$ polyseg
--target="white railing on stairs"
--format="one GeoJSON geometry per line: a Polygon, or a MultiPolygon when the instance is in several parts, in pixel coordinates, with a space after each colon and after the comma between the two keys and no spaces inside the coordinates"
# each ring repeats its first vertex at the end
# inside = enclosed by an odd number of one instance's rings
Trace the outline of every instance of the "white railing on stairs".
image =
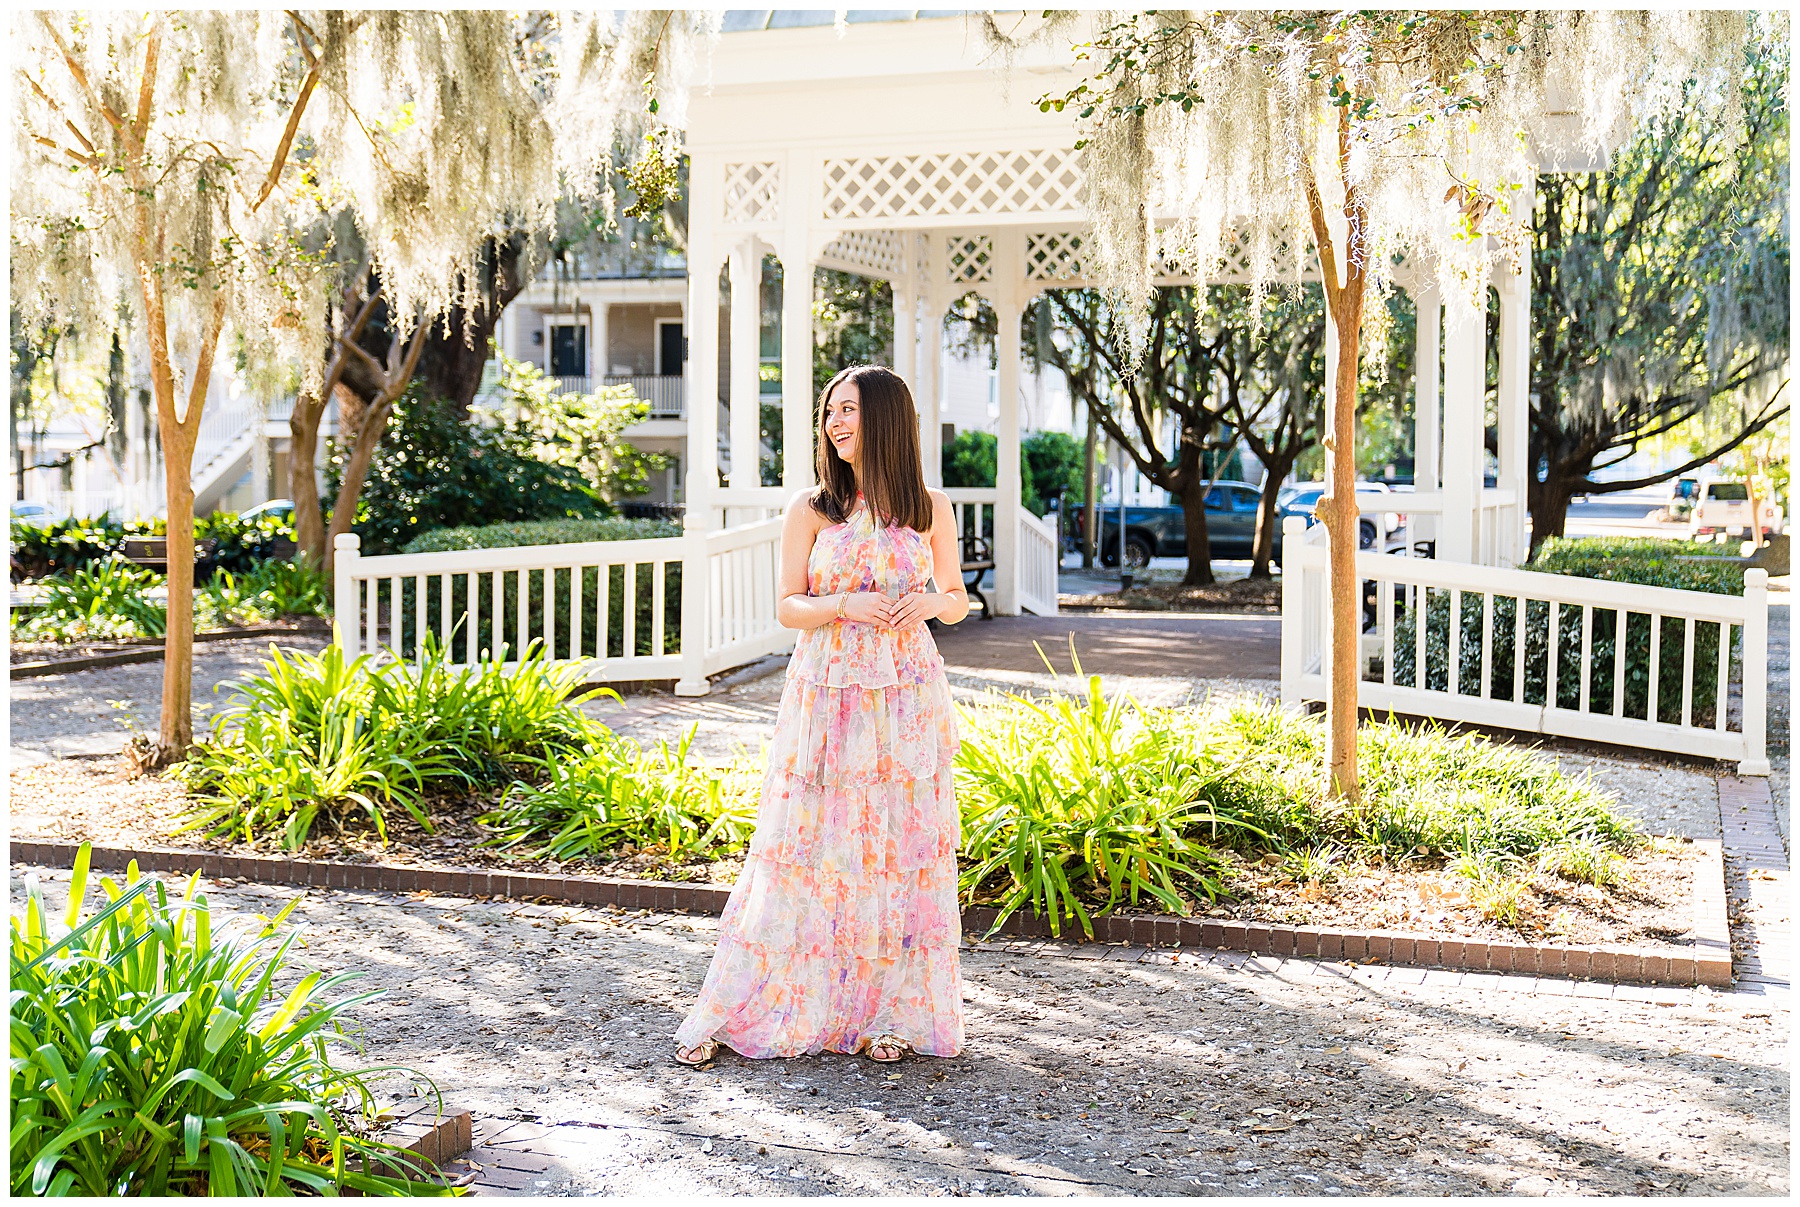
{"type": "Polygon", "coordinates": [[[775,617],[775,586],[782,524],[778,518],[711,532],[650,539],[363,557],[355,534],[338,537],[335,552],[335,633],[348,658],[367,651],[398,660],[417,661],[433,640],[459,665],[495,659],[512,664],[534,645],[556,662],[581,664],[591,683],[670,678],[703,685],[705,676],[791,647],[794,632],[781,628],[775,617]],[[698,648],[685,640],[698,605],[704,637],[698,648]]]}
{"type": "Polygon", "coordinates": [[[1023,609],[1042,616],[1058,615],[1058,577],[1060,562],[1060,544],[1053,520],[1043,520],[1021,506],[1019,514],[1018,566],[1019,602],[1023,609]]]}
{"type": "MultiPolygon", "coordinates": [[[[1741,774],[1767,775],[1767,572],[1747,569],[1743,596],[1728,596],[1425,559],[1359,552],[1356,562],[1362,597],[1360,706],[1382,711],[1736,761],[1741,774]]],[[[1324,700],[1328,692],[1327,554],[1320,527],[1309,532],[1291,518],[1284,532],[1281,678],[1284,701],[1324,700]]]]}

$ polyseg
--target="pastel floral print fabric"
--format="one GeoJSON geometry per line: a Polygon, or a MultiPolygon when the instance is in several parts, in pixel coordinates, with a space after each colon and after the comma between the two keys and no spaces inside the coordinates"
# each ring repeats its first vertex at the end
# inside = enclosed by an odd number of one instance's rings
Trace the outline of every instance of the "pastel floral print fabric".
{"type": "MultiPolygon", "coordinates": [[[[953,1056],[964,1046],[955,857],[960,835],[951,766],[958,747],[955,714],[940,654],[923,622],[902,628],[844,620],[801,633],[789,665],[750,851],[723,915],[717,949],[695,1007],[676,1031],[675,1043],[686,1048],[711,1038],[750,1058],[857,1051],[891,1035],[924,1055],[953,1056]]],[[[860,496],[850,519],[819,532],[807,565],[810,595],[876,590],[894,596],[924,589],[932,572],[928,539],[911,528],[876,526],[860,496]]]]}

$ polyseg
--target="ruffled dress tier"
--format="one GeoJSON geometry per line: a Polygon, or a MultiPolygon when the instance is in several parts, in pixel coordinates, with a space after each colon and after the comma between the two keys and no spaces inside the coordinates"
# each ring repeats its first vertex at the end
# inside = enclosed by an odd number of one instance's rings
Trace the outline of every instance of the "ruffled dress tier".
{"type": "MultiPolygon", "coordinates": [[[[711,1038],[750,1058],[858,1051],[885,1036],[897,1037],[922,1055],[955,1056],[963,1047],[956,858],[960,826],[951,765],[958,747],[954,706],[936,646],[923,622],[902,628],[837,620],[800,634],[787,672],[752,842],[721,921],[717,950],[695,1007],[676,1031],[675,1042],[685,1048],[711,1038]]],[[[876,526],[861,505],[847,521],[821,530],[808,560],[808,594],[871,591],[895,594],[923,590],[932,573],[928,540],[911,528],[876,526]]]]}

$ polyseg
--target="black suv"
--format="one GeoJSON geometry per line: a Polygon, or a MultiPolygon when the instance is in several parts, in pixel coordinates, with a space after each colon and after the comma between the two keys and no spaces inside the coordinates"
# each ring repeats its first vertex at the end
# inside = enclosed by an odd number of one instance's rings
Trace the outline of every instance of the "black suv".
{"type": "MultiPolygon", "coordinates": [[[[1217,559],[1236,559],[1252,557],[1260,490],[1246,482],[1215,481],[1205,499],[1210,555],[1217,559]]],[[[1187,553],[1185,520],[1179,505],[1125,507],[1125,552],[1127,568],[1142,568],[1151,557],[1185,557],[1187,553]]],[[[1104,566],[1118,566],[1119,554],[1117,505],[1100,507],[1100,555],[1104,566]]],[[[1281,553],[1281,534],[1278,526],[1274,536],[1274,558],[1278,563],[1281,553]]],[[[1083,509],[1075,508],[1075,531],[1079,534],[1083,509]]]]}

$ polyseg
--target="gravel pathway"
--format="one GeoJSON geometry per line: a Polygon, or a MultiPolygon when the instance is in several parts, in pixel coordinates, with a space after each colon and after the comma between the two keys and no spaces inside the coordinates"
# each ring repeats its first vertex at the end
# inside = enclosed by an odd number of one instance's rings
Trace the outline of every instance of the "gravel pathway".
{"type": "MultiPolygon", "coordinates": [[[[308,934],[286,983],[310,968],[363,971],[387,996],[360,1009],[369,1063],[412,1065],[488,1123],[483,1134],[516,1145],[503,1160],[486,1146],[487,1180],[522,1193],[910,1195],[1691,1194],[1785,1196],[1789,1190],[1786,996],[1607,987],[1260,959],[1217,953],[1160,963],[970,951],[963,957],[969,1046],[957,1060],[911,1059],[895,1070],[840,1056],[752,1062],[727,1054],[701,1073],[668,1062],[669,1036],[696,993],[711,954],[715,920],[314,890],[294,913],[308,934]]],[[[272,914],[293,890],[209,883],[209,900],[222,909],[272,914]]]]}
{"type": "MultiPolygon", "coordinates": [[[[14,763],[45,758],[122,752],[133,729],[154,734],[159,727],[164,663],[160,661],[17,680],[10,684],[10,748],[14,763]]],[[[204,727],[208,714],[224,706],[230,692],[217,690],[223,685],[257,671],[276,638],[264,637],[196,644],[191,697],[196,729],[204,727]]],[[[317,652],[329,642],[324,635],[297,635],[278,638],[279,647],[317,652]]]]}

